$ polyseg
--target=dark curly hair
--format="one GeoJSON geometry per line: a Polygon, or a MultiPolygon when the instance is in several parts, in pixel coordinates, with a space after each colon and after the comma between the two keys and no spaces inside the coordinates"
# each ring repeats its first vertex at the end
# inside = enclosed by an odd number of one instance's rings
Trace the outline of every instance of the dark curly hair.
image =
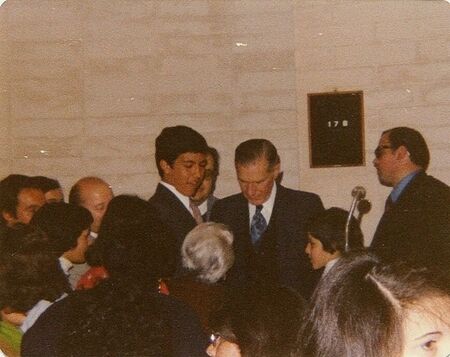
{"type": "Polygon", "coordinates": [[[0,240],[0,308],[8,307],[20,312],[26,312],[41,300],[55,301],[65,292],[71,291],[66,277],[61,269],[57,256],[52,253],[46,235],[36,227],[23,225],[18,225],[12,228],[6,228],[2,230],[0,240]]]}

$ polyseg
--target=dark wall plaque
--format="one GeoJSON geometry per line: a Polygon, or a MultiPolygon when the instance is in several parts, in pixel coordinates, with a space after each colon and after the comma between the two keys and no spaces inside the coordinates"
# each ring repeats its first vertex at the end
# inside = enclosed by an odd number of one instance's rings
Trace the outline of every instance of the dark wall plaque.
{"type": "Polygon", "coordinates": [[[313,93],[308,95],[310,150],[310,167],[361,166],[365,165],[364,148],[363,91],[349,92],[313,93]]]}

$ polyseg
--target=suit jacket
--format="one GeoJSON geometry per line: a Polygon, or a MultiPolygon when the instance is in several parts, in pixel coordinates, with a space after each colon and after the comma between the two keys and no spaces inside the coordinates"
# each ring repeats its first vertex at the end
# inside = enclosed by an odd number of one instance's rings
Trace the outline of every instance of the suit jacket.
{"type": "Polygon", "coordinates": [[[408,261],[416,265],[422,265],[443,268],[448,270],[450,266],[450,187],[424,172],[419,172],[403,191],[397,201],[381,218],[371,244],[371,249],[381,258],[386,261],[408,261]]]}
{"type": "Polygon", "coordinates": [[[149,203],[153,206],[158,213],[162,221],[166,224],[166,228],[175,240],[177,275],[181,274],[183,270],[181,263],[181,247],[185,237],[197,224],[191,213],[173,193],[162,184],[158,184],[154,195],[149,199],[149,203]]]}
{"type": "Polygon", "coordinates": [[[215,203],[218,199],[218,198],[213,195],[210,195],[207,199],[207,209],[206,213],[202,215],[203,220],[206,222],[212,221],[211,220],[211,214],[212,208],[215,203]]]}
{"type": "Polygon", "coordinates": [[[310,293],[318,276],[313,271],[305,251],[307,240],[306,224],[309,218],[323,209],[322,201],[318,195],[311,193],[289,189],[278,184],[273,210],[268,226],[257,247],[252,246],[250,234],[250,223],[248,202],[242,193],[225,198],[216,202],[212,211],[212,220],[228,225],[234,234],[235,263],[227,278],[230,284],[235,285],[244,284],[250,281],[259,281],[292,287],[307,297],[310,293]]]}

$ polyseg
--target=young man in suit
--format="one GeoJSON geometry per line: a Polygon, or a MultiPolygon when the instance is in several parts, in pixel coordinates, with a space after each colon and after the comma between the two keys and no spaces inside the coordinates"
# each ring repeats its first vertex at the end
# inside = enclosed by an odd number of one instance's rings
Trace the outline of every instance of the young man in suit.
{"type": "Polygon", "coordinates": [[[278,284],[291,287],[308,297],[317,276],[312,270],[305,252],[307,241],[306,225],[309,218],[324,209],[319,196],[315,194],[286,188],[276,183],[280,170],[280,160],[276,148],[270,141],[263,139],[251,139],[240,144],[235,151],[235,167],[241,192],[218,201],[213,207],[212,220],[228,225],[235,235],[235,264],[228,278],[230,284],[244,284],[250,281],[262,281],[267,284],[278,284]]]}
{"type": "Polygon", "coordinates": [[[408,261],[416,265],[434,266],[450,270],[450,190],[448,185],[426,174],[430,159],[430,154],[424,138],[418,131],[407,127],[396,127],[383,132],[375,152],[374,164],[381,184],[393,188],[386,202],[386,208],[377,228],[370,247],[378,256],[387,261],[408,261]]]}
{"type": "Polygon", "coordinates": [[[177,275],[182,272],[180,249],[183,241],[188,232],[201,222],[202,218],[198,207],[191,202],[191,198],[196,192],[204,178],[208,146],[204,137],[192,128],[184,126],[165,127],[155,141],[155,155],[156,163],[161,180],[149,202],[159,214],[162,221],[166,223],[166,228],[174,239],[177,259],[177,275]]]}

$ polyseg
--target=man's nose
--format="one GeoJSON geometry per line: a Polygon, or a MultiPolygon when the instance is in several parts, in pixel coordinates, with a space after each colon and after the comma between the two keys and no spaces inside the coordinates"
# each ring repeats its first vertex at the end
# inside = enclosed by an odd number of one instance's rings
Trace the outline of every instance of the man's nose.
{"type": "Polygon", "coordinates": [[[250,197],[255,195],[256,193],[256,186],[253,184],[249,184],[247,188],[247,192],[250,197]]]}
{"type": "Polygon", "coordinates": [[[194,168],[193,172],[193,176],[197,179],[201,179],[203,178],[205,169],[199,165],[195,165],[194,168]]]}

